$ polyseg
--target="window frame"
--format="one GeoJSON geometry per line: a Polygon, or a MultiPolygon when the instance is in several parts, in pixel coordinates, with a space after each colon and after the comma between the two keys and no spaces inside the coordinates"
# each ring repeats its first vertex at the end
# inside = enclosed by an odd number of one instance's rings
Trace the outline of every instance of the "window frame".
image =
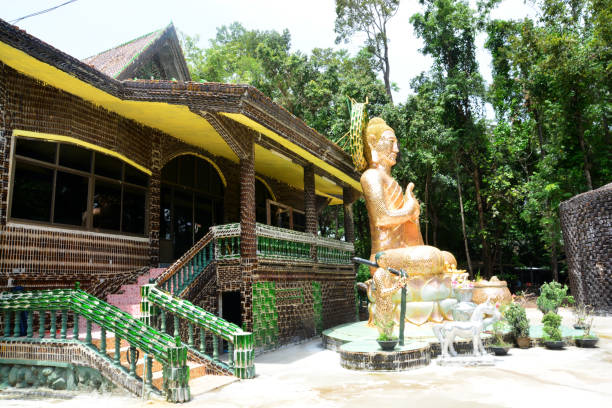
{"type": "Polygon", "coordinates": [[[119,157],[110,156],[100,151],[66,141],[58,140],[52,140],[13,135],[10,148],[8,197],[7,204],[7,221],[11,221],[28,224],[59,228],[102,233],[117,235],[139,237],[148,237],[149,233],[150,207],[150,190],[151,176],[119,157]],[[53,170],[53,179],[51,193],[50,214],[49,221],[40,221],[16,217],[12,215],[16,171],[18,162],[53,170]],[[55,222],[55,207],[58,171],[87,178],[87,184],[86,221],[84,226],[55,222]],[[119,230],[100,228],[93,228],[93,208],[96,179],[119,185],[121,193],[120,197],[119,230]],[[125,188],[144,192],[144,227],[142,233],[123,232],[123,226],[124,209],[123,205],[125,188]],[[55,157],[53,163],[43,161],[25,156],[18,155],[16,151],[19,140],[28,140],[43,143],[51,143],[55,145],[55,157]],[[90,165],[89,172],[68,167],[59,164],[62,145],[72,145],[80,148],[90,153],[90,165]],[[97,155],[105,155],[117,159],[121,164],[121,180],[95,174],[95,162],[97,155]],[[126,166],[130,166],[147,176],[146,186],[125,182],[126,166]]]}

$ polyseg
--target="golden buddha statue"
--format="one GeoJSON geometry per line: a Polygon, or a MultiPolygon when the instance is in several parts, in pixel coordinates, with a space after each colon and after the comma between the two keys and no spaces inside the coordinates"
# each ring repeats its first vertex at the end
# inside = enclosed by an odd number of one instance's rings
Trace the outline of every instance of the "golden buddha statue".
{"type": "Polygon", "coordinates": [[[374,322],[387,321],[386,314],[391,313],[398,319],[400,297],[398,288],[405,285],[407,294],[406,321],[420,325],[427,321],[440,322],[446,319],[452,320],[450,309],[456,303],[456,299],[448,299],[452,291],[450,269],[455,270],[456,260],[452,254],[424,244],[419,225],[420,205],[413,192],[414,184],[410,182],[404,193],[401,187],[391,175],[391,169],[396,163],[396,156],[399,151],[394,131],[380,118],[373,118],[368,123],[363,135],[363,151],[368,167],[362,174],[361,181],[369,216],[372,246],[370,259],[377,262],[380,267],[373,272],[373,280],[376,288],[373,292],[376,302],[374,322]],[[408,279],[399,281],[394,277],[389,277],[388,267],[405,270],[408,279]],[[393,301],[394,306],[391,311],[387,298],[389,290],[394,290],[393,301]],[[385,293],[383,297],[376,296],[385,293]]]}

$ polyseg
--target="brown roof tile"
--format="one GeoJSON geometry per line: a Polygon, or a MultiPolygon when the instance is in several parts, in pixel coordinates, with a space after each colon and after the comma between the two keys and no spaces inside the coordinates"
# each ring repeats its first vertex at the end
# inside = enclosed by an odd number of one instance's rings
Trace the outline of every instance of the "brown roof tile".
{"type": "Polygon", "coordinates": [[[104,73],[113,78],[117,78],[122,71],[139,55],[155,42],[166,30],[167,28],[158,30],[135,39],[131,41],[83,60],[83,62],[94,67],[104,73]]]}

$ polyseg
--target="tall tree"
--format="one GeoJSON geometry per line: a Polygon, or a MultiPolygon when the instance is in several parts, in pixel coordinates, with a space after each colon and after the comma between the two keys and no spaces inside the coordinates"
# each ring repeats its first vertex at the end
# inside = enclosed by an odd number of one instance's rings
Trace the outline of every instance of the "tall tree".
{"type": "Polygon", "coordinates": [[[387,28],[387,24],[391,18],[395,15],[399,6],[399,0],[336,0],[336,12],[335,31],[338,35],[336,39],[336,44],[343,40],[347,41],[350,37],[359,32],[363,33],[367,36],[366,43],[367,47],[375,56],[378,62],[377,66],[382,73],[386,92],[390,101],[393,102],[391,91],[389,53],[387,28]]]}
{"type": "Polygon", "coordinates": [[[432,81],[436,84],[439,103],[444,111],[441,118],[443,126],[449,130],[449,136],[453,141],[451,145],[454,154],[448,156],[448,160],[458,161],[471,180],[477,208],[479,234],[482,247],[482,257],[485,275],[490,276],[492,272],[492,258],[489,244],[486,217],[487,207],[483,192],[483,183],[488,142],[485,125],[482,119],[482,107],[485,90],[483,80],[478,70],[475,41],[478,28],[483,16],[473,10],[467,1],[439,0],[422,0],[426,10],[411,17],[417,35],[425,41],[422,52],[433,57],[434,63],[431,73],[432,81]]]}

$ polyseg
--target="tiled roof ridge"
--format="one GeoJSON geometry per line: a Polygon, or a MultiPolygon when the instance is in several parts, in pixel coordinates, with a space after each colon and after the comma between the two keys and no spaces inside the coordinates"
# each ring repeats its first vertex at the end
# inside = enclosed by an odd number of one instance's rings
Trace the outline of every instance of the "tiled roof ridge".
{"type": "Polygon", "coordinates": [[[109,52],[125,46],[151,35],[155,33],[160,33],[149,42],[143,49],[143,50],[147,48],[152,42],[161,36],[169,27],[174,26],[171,22],[168,26],[150,32],[123,43],[110,48],[88,57],[85,58],[81,61],[85,62],[86,61],[102,55],[109,52]]]}

